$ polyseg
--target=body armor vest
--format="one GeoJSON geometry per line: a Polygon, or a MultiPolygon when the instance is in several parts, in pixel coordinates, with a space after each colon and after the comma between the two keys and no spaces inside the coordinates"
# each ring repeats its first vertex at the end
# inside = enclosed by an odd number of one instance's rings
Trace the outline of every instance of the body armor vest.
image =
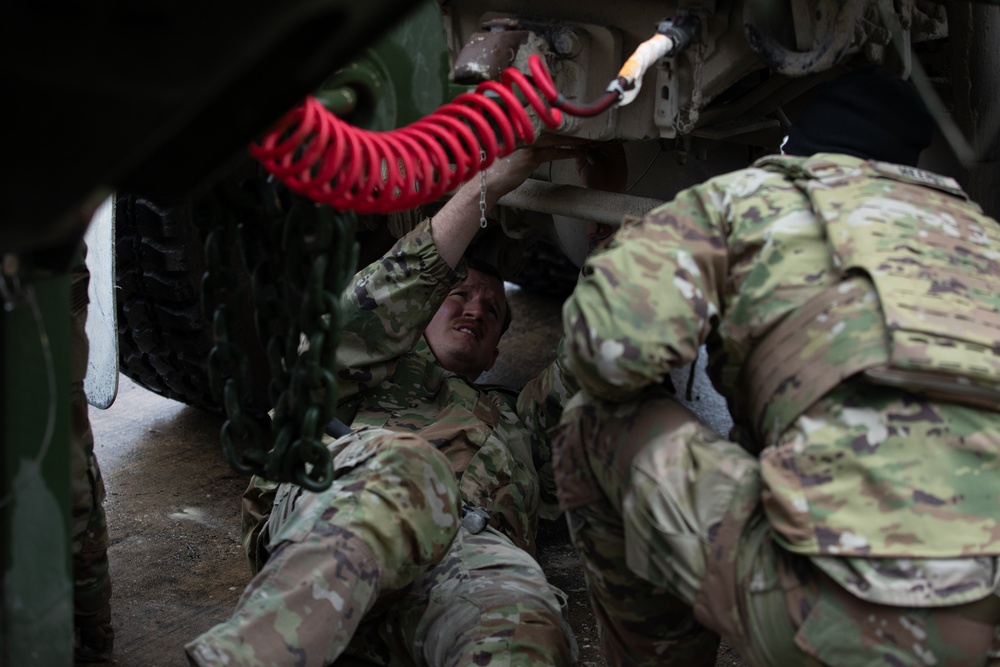
{"type": "Polygon", "coordinates": [[[805,161],[771,157],[757,163],[765,169],[786,173],[809,198],[814,212],[826,228],[828,246],[843,279],[786,316],[754,349],[742,371],[742,384],[749,397],[749,412],[759,436],[770,445],[792,421],[847,377],[861,373],[872,383],[895,386],[938,399],[998,411],[1000,405],[1000,226],[969,202],[954,180],[910,167],[870,161],[847,167],[818,157],[805,161]],[[824,366],[810,350],[821,338],[825,347],[841,345],[838,363],[824,366]],[[851,323],[867,327],[863,336],[850,337],[844,333],[851,323]]]}

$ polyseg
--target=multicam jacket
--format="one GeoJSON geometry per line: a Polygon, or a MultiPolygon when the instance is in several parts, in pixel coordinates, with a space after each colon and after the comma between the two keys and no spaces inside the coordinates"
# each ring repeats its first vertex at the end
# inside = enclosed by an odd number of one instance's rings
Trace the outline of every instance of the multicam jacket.
{"type": "MultiPolygon", "coordinates": [[[[466,278],[464,261],[455,271],[440,257],[431,237],[429,221],[424,221],[381,259],[359,272],[342,297],[344,329],[338,350],[336,372],[340,390],[339,416],[354,429],[381,428],[419,433],[442,452],[451,463],[465,504],[490,510],[490,524],[532,554],[538,518],[556,518],[558,510],[546,431],[557,423],[565,400],[576,391],[576,386],[555,361],[517,394],[501,387],[481,387],[439,366],[422,333],[449,292],[466,278]]],[[[252,535],[271,508],[247,506],[247,501],[265,506],[272,496],[260,481],[245,495],[244,536],[252,535]]]]}
{"type": "MultiPolygon", "coordinates": [[[[703,342],[709,349],[709,376],[730,404],[740,440],[760,453],[764,509],[783,546],[823,563],[857,557],[853,577],[879,559],[898,567],[902,559],[969,559],[1000,554],[1000,413],[996,412],[997,364],[992,359],[998,346],[996,286],[1000,284],[1000,228],[958,193],[905,181],[898,166],[883,177],[868,164],[846,155],[817,155],[810,159],[773,157],[684,191],[640,221],[627,222],[607,249],[588,258],[582,281],[564,308],[566,364],[587,392],[609,400],[625,400],[664,380],[669,370],[692,361],[703,342]],[[933,393],[914,394],[873,382],[878,370],[900,355],[942,377],[957,371],[956,386],[974,386],[982,401],[936,400],[933,393]],[[852,242],[828,238],[834,217],[842,220],[838,230],[889,220],[888,230],[866,236],[872,247],[861,266],[850,265],[858,253],[852,242]],[[825,184],[808,180],[813,167],[827,167],[852,175],[851,190],[835,179],[825,184]],[[899,324],[907,316],[918,330],[933,315],[938,347],[915,345],[929,337],[899,324]],[[970,359],[979,375],[971,378],[952,363],[970,359]],[[946,422],[950,440],[943,444],[937,433],[946,422]],[[755,350],[766,343],[770,354],[754,359],[755,350]],[[787,341],[773,338],[788,321],[787,341]],[[973,307],[963,301],[975,290],[973,307]],[[952,356],[936,362],[941,349],[952,356]]],[[[975,577],[995,578],[992,557],[988,566],[975,577]]]]}

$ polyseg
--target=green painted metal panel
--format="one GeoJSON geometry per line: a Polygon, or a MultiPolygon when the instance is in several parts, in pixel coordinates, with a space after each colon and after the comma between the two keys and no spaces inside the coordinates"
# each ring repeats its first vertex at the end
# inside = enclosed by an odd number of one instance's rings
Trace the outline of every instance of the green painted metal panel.
{"type": "Polygon", "coordinates": [[[0,307],[0,434],[0,565],[2,569],[0,623],[0,665],[59,667],[73,664],[73,635],[69,508],[69,384],[70,316],[68,275],[30,282],[23,293],[26,298],[9,310],[0,307]]]}
{"type": "Polygon", "coordinates": [[[351,63],[334,73],[315,94],[332,112],[354,126],[377,131],[386,131],[412,123],[429,114],[454,97],[457,91],[449,84],[449,69],[447,37],[438,0],[425,0],[379,40],[354,58],[351,63]]]}

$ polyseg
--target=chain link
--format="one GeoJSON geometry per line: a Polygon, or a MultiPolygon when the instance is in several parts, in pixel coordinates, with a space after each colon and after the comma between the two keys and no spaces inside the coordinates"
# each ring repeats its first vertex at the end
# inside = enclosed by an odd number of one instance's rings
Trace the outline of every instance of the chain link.
{"type": "Polygon", "coordinates": [[[338,385],[332,370],[343,324],[338,297],[353,274],[358,252],[353,236],[355,225],[353,214],[339,213],[293,196],[281,186],[253,177],[240,188],[231,183],[220,187],[198,207],[197,221],[206,234],[206,273],[203,282],[202,308],[212,321],[215,344],[209,356],[209,378],[212,389],[225,407],[227,417],[221,435],[224,452],[233,469],[244,474],[257,474],[274,481],[295,483],[311,491],[325,490],[333,480],[331,455],[322,440],[325,425],[335,416],[338,385]],[[234,338],[234,304],[240,304],[240,285],[229,254],[237,240],[244,261],[251,273],[255,328],[266,353],[271,376],[267,391],[273,410],[270,420],[255,417],[246,408],[251,386],[245,351],[234,338]]]}
{"type": "MultiPolygon", "coordinates": [[[[481,177],[480,198],[479,207],[481,216],[480,219],[480,227],[484,229],[487,227],[486,211],[487,207],[486,197],[487,193],[487,183],[486,170],[484,167],[481,171],[481,177]]],[[[486,158],[486,151],[481,148],[481,162],[485,164],[486,158]]]]}

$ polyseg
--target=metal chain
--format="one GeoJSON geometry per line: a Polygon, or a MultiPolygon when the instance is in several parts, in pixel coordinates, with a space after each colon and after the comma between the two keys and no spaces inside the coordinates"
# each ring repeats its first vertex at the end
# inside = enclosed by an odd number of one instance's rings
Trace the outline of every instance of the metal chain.
{"type": "Polygon", "coordinates": [[[202,309],[212,326],[214,345],[208,356],[208,374],[211,392],[224,406],[228,416],[221,433],[224,451],[231,466],[240,473],[250,474],[260,467],[267,449],[265,434],[260,424],[240,408],[250,390],[249,372],[245,354],[241,346],[233,342],[231,334],[237,328],[230,304],[239,302],[240,284],[228,258],[237,236],[236,220],[233,207],[226,205],[221,192],[217,189],[197,202],[193,210],[194,220],[205,236],[206,271],[202,280],[202,309]]]}
{"type": "Polygon", "coordinates": [[[231,466],[239,472],[259,475],[278,482],[293,482],[311,491],[325,490],[332,481],[332,460],[322,441],[324,427],[335,415],[338,386],[332,370],[341,329],[339,295],[352,275],[357,259],[353,217],[303,200],[297,201],[274,186],[258,179],[247,182],[251,190],[225,189],[226,206],[209,207],[203,306],[212,319],[216,341],[209,358],[210,384],[225,406],[227,418],[222,430],[223,449],[231,466]],[[234,327],[230,304],[238,303],[239,286],[228,260],[228,250],[237,236],[244,260],[252,273],[256,330],[266,350],[272,378],[267,391],[273,407],[269,430],[249,415],[245,407],[250,387],[245,353],[230,335],[234,327]],[[289,304],[298,304],[298,312],[293,314],[289,304]]]}
{"type": "MultiPolygon", "coordinates": [[[[481,182],[479,207],[481,216],[480,219],[480,227],[484,229],[487,227],[486,209],[487,209],[486,197],[487,193],[487,180],[485,167],[481,171],[481,182]]],[[[481,149],[481,162],[485,163],[486,157],[486,153],[484,149],[481,149]]]]}

